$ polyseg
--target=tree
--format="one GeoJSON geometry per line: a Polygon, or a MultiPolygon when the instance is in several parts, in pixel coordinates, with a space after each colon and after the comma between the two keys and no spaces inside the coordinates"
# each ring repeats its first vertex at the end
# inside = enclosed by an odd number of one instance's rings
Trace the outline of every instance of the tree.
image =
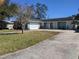
{"type": "Polygon", "coordinates": [[[75,24],[79,24],[79,10],[78,8],[78,12],[74,17],[74,22],[75,24]]]}
{"type": "Polygon", "coordinates": [[[34,9],[33,5],[28,5],[25,7],[20,7],[18,15],[18,21],[21,23],[22,27],[21,25],[22,29],[22,33],[23,35],[24,26],[27,22],[28,24],[28,21],[32,18],[34,9]]]}
{"type": "Polygon", "coordinates": [[[75,20],[79,20],[79,10],[78,8],[78,12],[75,16],[75,20]]]}
{"type": "Polygon", "coordinates": [[[17,17],[18,21],[19,22],[20,22],[22,30],[22,34],[23,34],[24,26],[24,24],[27,24],[29,20],[34,19],[32,18],[37,18],[41,19],[46,17],[47,8],[48,7],[44,4],[37,3],[34,7],[34,5],[28,5],[25,7],[21,7],[21,5],[19,11],[18,15],[18,19],[17,17]]]}
{"type": "Polygon", "coordinates": [[[79,15],[78,13],[75,17],[76,20],[79,20],[79,15]]]}
{"type": "Polygon", "coordinates": [[[75,28],[76,30],[78,26],[79,28],[79,9],[77,14],[72,16],[73,18],[73,22],[72,22],[74,30],[75,28]],[[77,25],[77,27],[74,26],[77,25]]]}
{"type": "Polygon", "coordinates": [[[35,17],[40,19],[45,18],[46,18],[46,14],[47,10],[48,10],[46,5],[45,4],[37,3],[35,7],[36,7],[35,10],[35,17]]]}
{"type": "Polygon", "coordinates": [[[3,4],[2,5],[1,7],[0,5],[0,20],[4,20],[5,18],[9,18],[15,16],[16,16],[16,15],[18,12],[18,6],[17,5],[13,3],[9,3],[10,1],[9,0],[5,0],[3,4]]]}
{"type": "Polygon", "coordinates": [[[18,12],[19,9],[17,5],[13,3],[12,3],[9,5],[8,6],[6,10],[7,11],[6,15],[9,20],[10,17],[17,16],[18,12]]]}

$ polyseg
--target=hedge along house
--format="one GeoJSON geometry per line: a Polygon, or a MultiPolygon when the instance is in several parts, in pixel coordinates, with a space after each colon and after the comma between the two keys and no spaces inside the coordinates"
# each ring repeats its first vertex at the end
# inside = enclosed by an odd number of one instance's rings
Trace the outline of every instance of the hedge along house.
{"type": "MultiPolygon", "coordinates": [[[[45,20],[40,20],[40,19],[33,19],[28,22],[27,27],[28,29],[64,29],[64,30],[69,29],[70,30],[75,28],[73,24],[73,18],[72,17],[66,17],[66,18],[45,19],[45,20]]],[[[26,25],[25,25],[26,26],[26,25]]],[[[25,27],[26,28],[26,27],[25,27]]]]}

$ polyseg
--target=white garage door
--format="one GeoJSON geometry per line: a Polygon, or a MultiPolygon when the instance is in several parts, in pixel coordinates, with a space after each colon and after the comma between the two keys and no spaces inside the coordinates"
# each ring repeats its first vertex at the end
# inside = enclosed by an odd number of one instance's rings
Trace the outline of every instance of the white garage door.
{"type": "Polygon", "coordinates": [[[29,23],[28,25],[28,29],[39,29],[40,28],[40,24],[38,23],[29,23]]]}

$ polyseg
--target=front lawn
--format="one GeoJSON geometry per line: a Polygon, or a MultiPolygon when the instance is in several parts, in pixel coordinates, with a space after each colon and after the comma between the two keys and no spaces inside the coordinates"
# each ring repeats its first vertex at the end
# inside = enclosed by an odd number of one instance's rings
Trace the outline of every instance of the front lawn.
{"type": "Polygon", "coordinates": [[[0,30],[0,33],[4,32],[2,33],[9,32],[16,32],[14,30],[10,30],[6,29],[8,30],[0,30]]]}
{"type": "MultiPolygon", "coordinates": [[[[50,32],[46,31],[48,32],[44,31],[46,32],[42,31],[26,31],[28,32],[24,32],[24,34],[19,33],[15,34],[1,35],[0,33],[0,55],[1,55],[12,52],[22,49],[26,48],[35,44],[46,39],[51,37],[57,34],[56,32],[50,32]]],[[[4,32],[3,30],[2,32],[4,32]]],[[[0,30],[0,32],[1,32],[1,31],[0,30]]],[[[8,30],[8,32],[9,32],[9,31],[8,30]]],[[[11,30],[11,32],[12,32],[12,31],[11,30]]]]}

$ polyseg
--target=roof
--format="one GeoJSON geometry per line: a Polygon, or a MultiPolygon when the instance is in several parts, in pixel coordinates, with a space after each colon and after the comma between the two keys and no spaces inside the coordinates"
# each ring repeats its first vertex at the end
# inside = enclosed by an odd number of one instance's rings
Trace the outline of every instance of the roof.
{"type": "Polygon", "coordinates": [[[63,17],[65,18],[59,18],[49,19],[45,19],[42,21],[64,21],[73,20],[73,18],[71,17],[63,17]]]}
{"type": "Polygon", "coordinates": [[[47,19],[31,19],[31,21],[66,21],[73,20],[73,17],[62,17],[64,18],[59,18],[47,19]]]}
{"type": "MultiPolygon", "coordinates": [[[[37,22],[40,23],[38,22],[49,21],[66,21],[73,20],[73,17],[62,17],[64,18],[59,18],[47,19],[32,19],[27,22],[37,22]]],[[[16,21],[15,20],[15,22],[16,22],[16,21]]]]}

